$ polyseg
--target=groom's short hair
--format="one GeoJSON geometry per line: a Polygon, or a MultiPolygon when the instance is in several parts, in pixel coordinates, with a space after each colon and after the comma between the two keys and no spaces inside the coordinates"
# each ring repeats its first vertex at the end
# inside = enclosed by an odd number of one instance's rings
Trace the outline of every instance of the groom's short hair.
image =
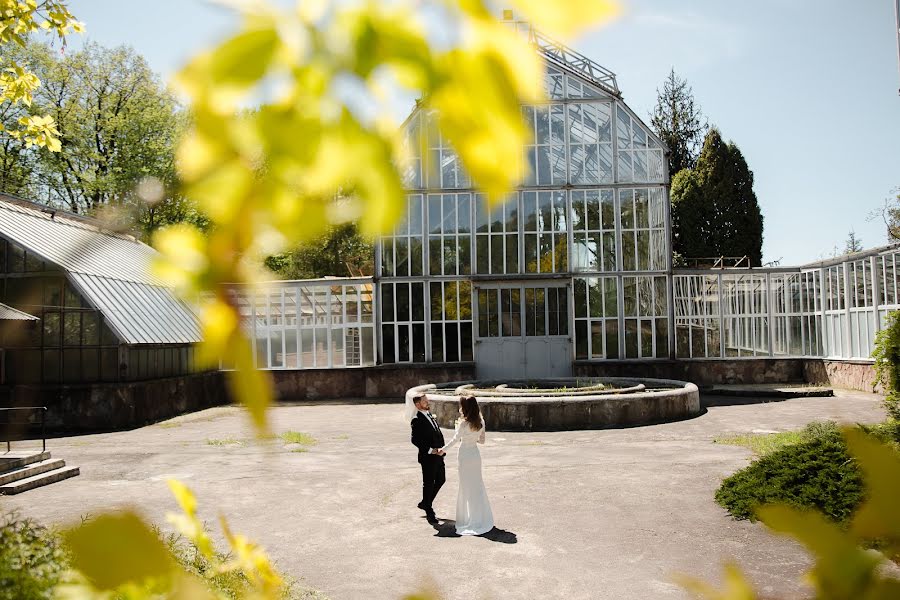
{"type": "Polygon", "coordinates": [[[413,400],[414,404],[418,404],[427,397],[426,396],[425,394],[420,394],[415,396],[414,395],[413,400]]]}

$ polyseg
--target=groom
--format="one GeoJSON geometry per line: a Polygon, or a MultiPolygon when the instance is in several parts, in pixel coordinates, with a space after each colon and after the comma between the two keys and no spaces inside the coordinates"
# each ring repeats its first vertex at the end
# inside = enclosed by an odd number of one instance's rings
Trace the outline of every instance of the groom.
{"type": "Polygon", "coordinates": [[[424,510],[429,523],[436,523],[437,519],[432,507],[432,503],[445,480],[444,452],[440,449],[444,444],[444,438],[435,418],[428,410],[429,404],[426,396],[422,394],[412,399],[418,412],[411,422],[412,433],[411,438],[412,443],[418,448],[418,461],[422,467],[423,485],[422,501],[418,504],[419,508],[424,510]]]}

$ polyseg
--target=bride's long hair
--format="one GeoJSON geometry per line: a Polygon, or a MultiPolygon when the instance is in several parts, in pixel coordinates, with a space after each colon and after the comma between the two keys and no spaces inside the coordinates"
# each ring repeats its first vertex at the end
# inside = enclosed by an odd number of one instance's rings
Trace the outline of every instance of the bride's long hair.
{"type": "Polygon", "coordinates": [[[474,396],[464,395],[460,397],[459,401],[464,420],[468,423],[472,431],[477,431],[482,428],[482,419],[479,407],[476,399],[474,396]]]}

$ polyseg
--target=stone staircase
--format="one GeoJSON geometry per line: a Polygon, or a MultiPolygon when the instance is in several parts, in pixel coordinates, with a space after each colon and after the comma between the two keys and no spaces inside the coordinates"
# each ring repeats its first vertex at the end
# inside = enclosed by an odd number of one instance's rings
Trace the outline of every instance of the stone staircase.
{"type": "Polygon", "coordinates": [[[0,453],[0,495],[13,495],[79,475],[79,467],[66,466],[65,460],[51,458],[51,453],[47,451],[9,451],[0,453]]]}

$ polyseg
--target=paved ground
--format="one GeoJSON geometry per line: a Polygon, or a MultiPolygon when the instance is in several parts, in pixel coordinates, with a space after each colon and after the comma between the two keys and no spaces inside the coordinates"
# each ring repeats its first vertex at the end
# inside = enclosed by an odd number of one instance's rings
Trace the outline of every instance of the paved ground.
{"type": "MultiPolygon", "coordinates": [[[[672,582],[673,573],[687,573],[718,581],[722,561],[732,558],[744,566],[762,590],[788,598],[800,597],[805,591],[797,581],[809,562],[797,545],[769,534],[761,525],[733,521],[712,500],[719,480],[748,463],[749,450],[712,443],[713,438],[729,433],[794,429],[816,419],[870,422],[883,418],[878,396],[838,391],[835,398],[809,398],[750,404],[747,398],[704,398],[709,411],[693,420],[641,428],[555,433],[490,433],[483,449],[484,474],[499,531],[488,537],[445,537],[452,524],[436,532],[415,507],[420,489],[420,473],[399,404],[286,406],[271,411],[276,431],[295,430],[311,433],[319,442],[306,453],[294,453],[279,443],[265,447],[252,443],[244,415],[234,407],[207,410],[134,431],[51,440],[53,454],[81,467],[82,476],[0,501],[0,509],[15,509],[46,522],[77,522],[80,516],[124,505],[136,506],[150,518],[163,524],[165,512],[175,509],[164,482],[169,476],[181,479],[197,492],[204,518],[214,525],[219,511],[229,517],[233,527],[265,545],[282,569],[335,599],[397,599],[430,581],[437,585],[447,600],[493,598],[600,598],[619,599],[686,598],[672,582]],[[231,438],[246,442],[215,447],[206,441],[231,438]]],[[[456,490],[456,460],[448,457],[448,480],[435,505],[439,516],[453,518],[456,490]]]]}

